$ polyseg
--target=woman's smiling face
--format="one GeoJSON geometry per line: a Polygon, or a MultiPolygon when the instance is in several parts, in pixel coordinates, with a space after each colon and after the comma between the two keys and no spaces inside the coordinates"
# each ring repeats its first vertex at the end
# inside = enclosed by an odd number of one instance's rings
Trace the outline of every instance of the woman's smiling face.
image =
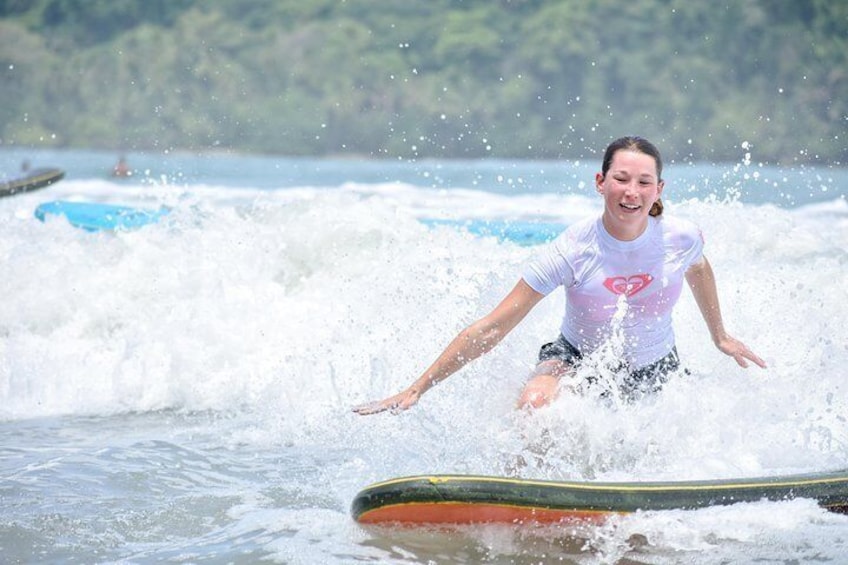
{"type": "Polygon", "coordinates": [[[611,235],[617,239],[628,241],[637,238],[647,226],[647,220],[651,207],[660,197],[664,184],[658,177],[656,160],[651,156],[637,151],[622,149],[615,152],[610,168],[606,174],[600,173],[596,174],[596,189],[604,197],[605,207],[603,218],[604,226],[611,235]]]}

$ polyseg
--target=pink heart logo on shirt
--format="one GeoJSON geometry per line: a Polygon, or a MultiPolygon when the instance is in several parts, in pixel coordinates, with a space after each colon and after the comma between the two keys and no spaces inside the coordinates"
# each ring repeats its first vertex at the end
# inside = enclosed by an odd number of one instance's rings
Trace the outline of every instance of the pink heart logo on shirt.
{"type": "Polygon", "coordinates": [[[623,294],[629,297],[636,294],[648,286],[653,281],[653,277],[649,274],[639,274],[626,277],[622,276],[610,277],[604,281],[604,286],[613,293],[619,295],[623,294]]]}

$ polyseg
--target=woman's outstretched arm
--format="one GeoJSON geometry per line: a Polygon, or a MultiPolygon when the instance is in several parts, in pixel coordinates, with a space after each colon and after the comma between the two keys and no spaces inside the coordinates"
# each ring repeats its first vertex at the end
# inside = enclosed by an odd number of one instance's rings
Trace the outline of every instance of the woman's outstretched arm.
{"type": "Polygon", "coordinates": [[[405,390],[388,398],[354,407],[355,412],[362,415],[374,414],[388,410],[395,412],[403,411],[414,405],[425,392],[463,367],[469,362],[483,355],[495,347],[526,315],[545,296],[532,289],[522,278],[506,297],[488,314],[470,325],[457,335],[427,370],[405,390]]]}
{"type": "Polygon", "coordinates": [[[748,361],[752,361],[761,368],[766,368],[765,362],[755,354],[743,343],[729,335],[724,328],[713,270],[706,257],[702,257],[702,259],[690,267],[686,273],[686,278],[698,306],[710,332],[713,341],[718,349],[735,359],[738,364],[743,367],[748,367],[748,361]]]}

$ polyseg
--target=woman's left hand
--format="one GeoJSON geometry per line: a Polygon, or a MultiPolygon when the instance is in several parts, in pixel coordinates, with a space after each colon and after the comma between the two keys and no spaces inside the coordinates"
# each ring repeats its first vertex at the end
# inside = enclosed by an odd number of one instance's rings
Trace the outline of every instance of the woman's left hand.
{"type": "Polygon", "coordinates": [[[749,365],[748,361],[751,361],[761,368],[766,368],[766,363],[749,349],[745,344],[730,336],[727,336],[715,344],[719,350],[732,357],[742,367],[746,369],[749,365]]]}

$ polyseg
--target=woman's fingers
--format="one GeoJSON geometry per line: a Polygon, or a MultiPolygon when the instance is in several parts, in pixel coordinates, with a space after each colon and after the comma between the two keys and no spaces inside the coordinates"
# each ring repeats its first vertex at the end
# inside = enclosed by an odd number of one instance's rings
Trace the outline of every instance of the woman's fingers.
{"type": "Polygon", "coordinates": [[[385,401],[376,401],[359,405],[354,407],[353,410],[356,413],[362,415],[369,415],[379,413],[389,409],[389,406],[385,405],[385,401]]]}

